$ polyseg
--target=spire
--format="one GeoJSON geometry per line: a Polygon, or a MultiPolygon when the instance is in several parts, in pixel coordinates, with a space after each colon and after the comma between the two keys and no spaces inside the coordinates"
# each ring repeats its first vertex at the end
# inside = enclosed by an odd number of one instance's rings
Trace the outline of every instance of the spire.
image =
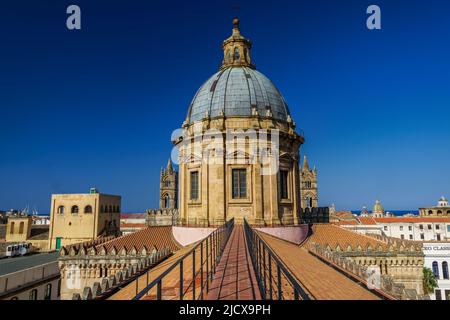
{"type": "Polygon", "coordinates": [[[170,173],[172,173],[173,169],[172,168],[172,163],[170,157],[168,160],[167,167],[167,171],[170,173]]]}
{"type": "Polygon", "coordinates": [[[221,69],[234,66],[244,66],[252,68],[256,67],[251,63],[250,50],[252,46],[251,41],[247,39],[241,34],[239,24],[240,22],[238,18],[233,18],[233,26],[232,35],[223,42],[222,46],[224,54],[224,57],[222,62],[221,69]]]}
{"type": "Polygon", "coordinates": [[[304,156],[302,168],[302,171],[307,171],[309,172],[310,170],[308,162],[307,157],[305,154],[304,156]]]}

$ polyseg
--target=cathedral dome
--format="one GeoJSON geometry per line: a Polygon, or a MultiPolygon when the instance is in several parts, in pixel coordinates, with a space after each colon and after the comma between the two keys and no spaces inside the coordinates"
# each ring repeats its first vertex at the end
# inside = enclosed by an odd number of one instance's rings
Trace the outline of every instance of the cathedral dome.
{"type": "Polygon", "coordinates": [[[267,77],[256,70],[250,56],[251,42],[242,36],[239,29],[239,21],[236,17],[233,21],[234,26],[232,35],[224,41],[222,45],[224,56],[220,70],[208,79],[197,92],[190,105],[186,120],[187,125],[205,119],[223,116],[228,117],[241,117],[256,116],[270,118],[284,122],[292,121],[288,107],[281,93],[267,77]]]}
{"type": "Polygon", "coordinates": [[[384,209],[380,201],[378,200],[376,200],[376,202],[373,208],[373,213],[384,213],[384,209]]]}
{"type": "Polygon", "coordinates": [[[190,123],[204,119],[209,117],[212,118],[224,115],[225,117],[236,116],[248,116],[255,115],[255,110],[260,117],[271,117],[280,121],[288,122],[289,112],[288,107],[283,97],[279,91],[269,79],[261,73],[247,66],[230,66],[219,71],[210,78],[202,85],[193,99],[190,106],[187,117],[187,122],[190,123]]]}

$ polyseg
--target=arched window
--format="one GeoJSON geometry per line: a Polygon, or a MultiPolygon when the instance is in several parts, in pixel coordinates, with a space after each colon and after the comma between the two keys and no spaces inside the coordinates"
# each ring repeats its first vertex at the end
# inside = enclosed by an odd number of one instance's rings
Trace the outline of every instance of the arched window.
{"type": "Polygon", "coordinates": [[[104,211],[104,207],[102,204],[100,207],[100,212],[103,213],[104,211]]]}
{"type": "Polygon", "coordinates": [[[440,210],[438,210],[437,213],[438,215],[442,215],[442,211],[440,210]]]}
{"type": "Polygon", "coordinates": [[[88,205],[84,208],[84,213],[92,213],[92,206],[88,205]]]}
{"type": "Polygon", "coordinates": [[[65,207],[63,206],[59,206],[57,210],[58,215],[59,214],[63,214],[65,209],[65,207]]]}
{"type": "Polygon", "coordinates": [[[240,52],[238,47],[236,47],[234,48],[233,61],[238,61],[240,58],[240,52]]]}
{"type": "Polygon", "coordinates": [[[23,234],[24,230],[24,222],[22,222],[24,221],[20,222],[19,227],[19,234],[23,234]]]}
{"type": "Polygon", "coordinates": [[[71,211],[72,214],[78,214],[79,210],[78,206],[74,205],[76,206],[72,206],[71,211]]]}
{"type": "Polygon", "coordinates": [[[436,279],[439,279],[439,270],[438,263],[439,262],[435,261],[432,264],[432,270],[436,279]]]}
{"type": "Polygon", "coordinates": [[[305,203],[307,207],[311,207],[310,204],[311,200],[310,202],[310,197],[306,197],[305,199],[305,203]]]}
{"type": "Polygon", "coordinates": [[[51,300],[52,285],[51,284],[47,284],[45,290],[45,295],[44,299],[47,300],[51,300]]]}
{"type": "Polygon", "coordinates": [[[29,300],[37,300],[37,289],[34,289],[30,291],[29,300]]]}
{"type": "Polygon", "coordinates": [[[450,215],[450,210],[448,210],[447,213],[447,215],[450,215]]]}
{"type": "Polygon", "coordinates": [[[244,59],[246,63],[248,62],[247,55],[248,55],[247,50],[247,48],[244,48],[244,59]]]}
{"type": "Polygon", "coordinates": [[[170,199],[168,195],[166,194],[164,197],[164,208],[169,208],[170,199]]]}
{"type": "Polygon", "coordinates": [[[428,215],[432,215],[433,213],[432,209],[431,211],[430,209],[428,212],[428,215]]]}
{"type": "Polygon", "coordinates": [[[443,279],[447,279],[448,281],[449,277],[448,264],[445,260],[442,264],[443,278],[443,279]]]}
{"type": "Polygon", "coordinates": [[[11,222],[10,229],[10,234],[14,234],[15,222],[11,222]]]}
{"type": "Polygon", "coordinates": [[[18,300],[18,297],[16,296],[14,297],[12,297],[11,300],[18,300]]]}
{"type": "Polygon", "coordinates": [[[109,208],[109,212],[112,213],[114,212],[113,209],[112,205],[110,205],[109,208]]]}

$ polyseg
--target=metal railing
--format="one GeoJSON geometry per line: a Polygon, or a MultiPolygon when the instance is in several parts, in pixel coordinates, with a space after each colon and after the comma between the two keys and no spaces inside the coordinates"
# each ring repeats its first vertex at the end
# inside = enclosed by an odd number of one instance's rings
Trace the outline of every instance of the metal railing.
{"type": "Polygon", "coordinates": [[[197,244],[188,252],[175,262],[159,276],[149,283],[149,278],[147,273],[147,286],[141,291],[136,290],[136,296],[131,300],[139,300],[145,296],[151,299],[162,300],[163,298],[184,300],[186,298],[190,300],[203,300],[205,293],[209,292],[210,285],[218,263],[234,226],[234,219],[231,220],[219,227],[208,236],[197,244]]]}
{"type": "Polygon", "coordinates": [[[262,298],[265,300],[310,300],[311,298],[306,292],[295,278],[274,253],[264,240],[255,232],[245,220],[244,223],[245,237],[246,235],[248,249],[251,257],[262,298]]]}

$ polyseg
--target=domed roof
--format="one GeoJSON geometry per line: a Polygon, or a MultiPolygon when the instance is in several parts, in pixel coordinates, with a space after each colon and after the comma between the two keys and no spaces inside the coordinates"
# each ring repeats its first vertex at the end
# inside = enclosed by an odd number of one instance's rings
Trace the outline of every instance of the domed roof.
{"type": "Polygon", "coordinates": [[[282,95],[272,82],[265,76],[261,73],[249,67],[243,66],[232,66],[221,70],[208,79],[200,88],[190,104],[186,122],[190,123],[204,119],[208,117],[212,118],[220,116],[252,116],[256,110],[261,117],[267,116],[282,121],[287,121],[290,114],[288,107],[282,95]]]}
{"type": "Polygon", "coordinates": [[[384,213],[384,209],[379,200],[376,200],[376,202],[373,208],[373,213],[384,213]]]}
{"type": "Polygon", "coordinates": [[[240,34],[239,19],[234,18],[232,35],[222,43],[223,58],[220,70],[207,80],[200,88],[191,102],[186,120],[188,124],[208,118],[213,118],[221,116],[229,117],[242,116],[255,116],[266,117],[281,121],[287,122],[291,120],[287,104],[279,91],[271,81],[261,73],[257,71],[251,60],[250,50],[252,46],[251,42],[240,34]]]}

